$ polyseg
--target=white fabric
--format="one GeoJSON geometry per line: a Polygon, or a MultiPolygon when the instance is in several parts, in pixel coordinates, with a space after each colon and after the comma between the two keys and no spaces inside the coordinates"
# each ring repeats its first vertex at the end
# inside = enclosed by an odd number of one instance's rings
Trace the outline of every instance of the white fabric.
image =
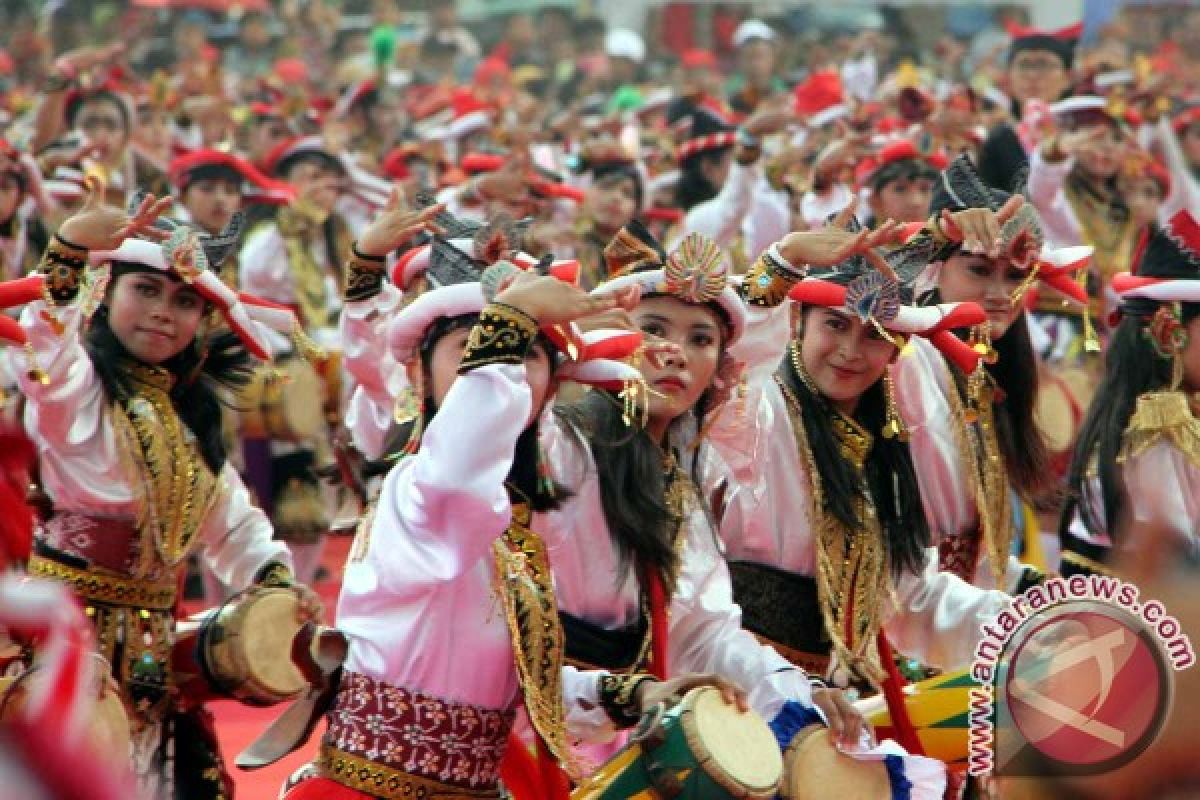
{"type": "MultiPolygon", "coordinates": [[[[1144,552],[1145,536],[1162,532],[1170,536],[1193,561],[1200,559],[1200,467],[1166,440],[1161,440],[1144,451],[1127,459],[1120,471],[1129,523],[1119,549],[1127,553],[1144,552]]],[[[1102,547],[1113,547],[1113,542],[1108,531],[1088,532],[1077,509],[1069,529],[1070,533],[1084,541],[1102,547]]],[[[1101,496],[1099,476],[1090,478],[1090,494],[1098,500],[1101,496]]],[[[1105,522],[1102,501],[1093,505],[1094,515],[1101,523],[1105,522]]]]}
{"type": "Polygon", "coordinates": [[[732,253],[734,246],[741,246],[740,255],[746,264],[750,263],[772,243],[781,239],[790,231],[790,211],[786,199],[769,186],[759,164],[745,166],[735,162],[731,167],[728,177],[717,196],[687,211],[681,231],[668,249],[674,249],[688,233],[698,232],[714,240],[727,253],[732,253]]]}
{"type": "MultiPolygon", "coordinates": [[[[679,579],[668,610],[669,628],[668,662],[672,674],[695,672],[721,674],[747,691],[752,707],[769,721],[789,699],[812,706],[810,683],[804,673],[741,628],[741,610],[733,601],[728,570],[706,512],[699,505],[688,510],[679,579]]],[[[542,426],[542,443],[554,477],[575,494],[560,510],[548,513],[537,525],[559,544],[550,552],[560,609],[609,630],[635,624],[641,612],[637,580],[631,573],[618,582],[618,554],[605,520],[596,465],[586,441],[576,432],[553,423],[542,426]]],[[[577,713],[572,722],[577,731],[593,729],[598,735],[609,728],[603,709],[577,713]]]]}
{"type": "MultiPolygon", "coordinates": [[[[755,562],[807,576],[814,575],[815,549],[808,464],[801,458],[783,394],[770,376],[778,361],[748,362],[748,392],[743,416],[732,402],[719,416],[708,435],[720,459],[709,458],[711,470],[706,473],[706,496],[722,495],[720,531],[727,558],[755,562]]],[[[927,549],[925,570],[904,576],[896,582],[894,595],[884,603],[885,630],[896,649],[923,662],[949,670],[967,666],[978,639],[981,624],[988,621],[1007,604],[1007,594],[975,588],[948,573],[938,573],[936,548],[927,549]]],[[[755,328],[756,312],[752,310],[750,329],[755,328]]],[[[763,347],[758,355],[768,355],[771,349],[763,347]]]]}
{"type": "Polygon", "coordinates": [[[1047,244],[1057,248],[1083,244],[1082,229],[1064,190],[1065,179],[1076,161],[1072,158],[1067,158],[1060,162],[1048,162],[1042,154],[1040,148],[1035,148],[1030,157],[1030,168],[1027,187],[1028,196],[1041,218],[1047,244]]]}
{"type": "MultiPolygon", "coordinates": [[[[240,288],[249,293],[282,305],[293,306],[298,305],[285,242],[276,225],[268,224],[252,230],[243,243],[238,256],[240,288]]],[[[316,263],[324,269],[325,289],[328,310],[333,316],[341,311],[341,299],[335,272],[336,265],[330,265],[323,244],[318,240],[311,245],[310,251],[316,263]]],[[[318,345],[337,349],[339,345],[335,329],[312,330],[307,327],[310,323],[305,320],[306,332],[318,345]]],[[[277,354],[290,352],[291,346],[286,336],[276,333],[271,335],[271,350],[277,354]]]]}
{"type": "MultiPolygon", "coordinates": [[[[25,428],[37,446],[42,484],[57,509],[93,515],[137,519],[143,508],[125,453],[114,428],[111,405],[80,339],[82,316],[78,306],[53,311],[66,326],[66,332],[60,337],[40,315],[46,306],[41,301],[28,305],[19,320],[27,333],[38,364],[50,377],[47,385],[30,379],[27,373],[30,366],[24,358],[17,380],[26,397],[25,428]]],[[[263,511],[254,506],[237,472],[227,463],[218,476],[216,499],[199,532],[203,557],[216,576],[228,585],[248,586],[261,568],[273,560],[292,566],[291,557],[284,543],[272,540],[273,530],[263,511]]]]}
{"type": "MultiPolygon", "coordinates": [[[[976,535],[979,521],[973,482],[969,474],[970,456],[959,451],[959,439],[965,440],[967,432],[957,433],[949,393],[959,391],[953,384],[944,358],[938,350],[925,339],[914,337],[902,350],[892,370],[898,409],[910,436],[909,445],[920,488],[923,507],[935,542],[949,536],[976,535]]],[[[996,587],[988,553],[983,552],[971,583],[982,588],[1014,589],[1022,576],[1024,567],[1013,555],[1009,556],[1004,587],[996,587]]]]}
{"type": "Polygon", "coordinates": [[[387,322],[401,305],[402,293],[391,284],[385,282],[379,294],[367,300],[347,302],[339,321],[344,367],[355,384],[346,407],[343,420],[357,449],[369,459],[377,459],[383,455],[386,436],[392,425],[394,402],[408,383],[403,365],[399,364],[385,345],[387,322]]]}
{"type": "MultiPolygon", "coordinates": [[[[426,431],[420,451],[396,465],[385,479],[363,555],[347,563],[337,610],[338,627],[351,639],[346,668],[390,684],[489,709],[510,709],[518,701],[519,689],[507,623],[495,591],[492,543],[508,526],[512,510],[503,484],[511,466],[516,441],[528,418],[532,401],[523,366],[489,364],[456,379],[426,431]]],[[[569,710],[581,703],[594,709],[598,703],[598,675],[565,668],[563,673],[565,701],[569,710]]],[[[356,540],[355,551],[365,544],[356,540]]]]}

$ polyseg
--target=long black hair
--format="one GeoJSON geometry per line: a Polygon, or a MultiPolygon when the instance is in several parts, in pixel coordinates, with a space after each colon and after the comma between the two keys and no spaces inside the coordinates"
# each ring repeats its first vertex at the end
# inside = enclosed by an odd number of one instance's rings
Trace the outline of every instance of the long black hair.
{"type": "MultiPolygon", "coordinates": [[[[206,464],[216,473],[223,467],[227,457],[223,437],[221,406],[233,407],[225,395],[249,383],[254,361],[239,338],[229,330],[223,328],[205,338],[204,342],[191,341],[180,353],[160,365],[176,376],[169,395],[173,406],[183,422],[196,438],[199,451],[206,464]]],[[[138,361],[121,343],[109,325],[109,307],[103,303],[96,309],[84,336],[84,346],[107,397],[112,402],[124,404],[135,394],[135,385],[123,364],[138,361]]],[[[123,274],[144,269],[138,265],[117,263],[112,264],[113,283],[123,274]]]]}
{"type": "Polygon", "coordinates": [[[898,438],[886,438],[879,434],[887,420],[887,402],[882,378],[867,389],[859,399],[854,416],[855,420],[874,436],[864,465],[868,497],[863,497],[863,483],[856,467],[842,453],[832,421],[839,413],[824,395],[810,390],[798,374],[790,359],[785,359],[779,373],[799,402],[801,419],[822,484],[826,511],[850,530],[862,529],[864,522],[856,513],[856,503],[861,497],[873,506],[885,539],[893,577],[919,572],[924,565],[924,551],[931,543],[930,529],[920,499],[920,490],[909,447],[898,438]]]}
{"type": "MultiPolygon", "coordinates": [[[[1060,534],[1065,534],[1077,509],[1086,528],[1094,534],[1112,532],[1121,517],[1125,503],[1117,460],[1124,434],[1139,398],[1143,394],[1168,388],[1172,373],[1172,360],[1160,357],[1154,345],[1145,334],[1146,325],[1160,305],[1152,300],[1126,300],[1122,309],[1122,318],[1113,335],[1106,356],[1106,371],[1086,416],[1077,440],[1067,481],[1068,496],[1060,520],[1060,534]],[[1093,464],[1099,477],[1100,497],[1096,498],[1089,477],[1093,464]],[[1097,507],[1103,509],[1103,519],[1097,518],[1097,507]]],[[[1182,303],[1182,321],[1185,326],[1200,315],[1200,303],[1182,303]]]]}
{"type": "Polygon", "coordinates": [[[675,188],[675,206],[688,210],[715,197],[721,188],[712,183],[703,172],[703,165],[719,162],[732,148],[732,144],[727,146],[703,151],[684,160],[679,167],[679,179],[675,188]]]}
{"type": "MultiPolygon", "coordinates": [[[[592,452],[606,525],[618,554],[617,586],[623,585],[632,570],[636,570],[640,581],[642,573],[652,571],[661,575],[668,592],[673,590],[679,567],[674,539],[678,522],[667,502],[668,485],[663,462],[663,450],[644,429],[626,424],[622,409],[622,401],[606,390],[593,389],[577,402],[556,407],[555,412],[568,428],[579,432],[586,440],[592,452]]],[[[703,395],[698,407],[703,408],[706,399],[703,395]]],[[[693,466],[692,481],[696,480],[693,466]]]]}
{"type": "MultiPolygon", "coordinates": [[[[528,500],[531,511],[542,512],[556,509],[573,494],[569,488],[541,475],[541,452],[539,442],[539,425],[537,420],[519,435],[515,445],[513,462],[506,483],[528,500]]],[[[439,340],[455,331],[472,328],[479,320],[479,313],[470,313],[449,317],[437,318],[428,328],[419,347],[420,366],[424,373],[425,392],[422,424],[428,425],[437,414],[438,408],[434,398],[429,394],[431,367],[434,348],[439,340]]],[[[384,474],[401,458],[419,420],[413,420],[394,427],[386,437],[383,457],[364,464],[363,477],[368,478],[384,474]]],[[[537,341],[546,351],[552,370],[555,360],[555,347],[540,333],[537,341]]]]}
{"type": "MultiPolygon", "coordinates": [[[[1045,499],[1052,486],[1049,451],[1045,438],[1035,420],[1035,410],[1039,386],[1038,361],[1029,334],[1026,312],[1021,310],[1003,336],[991,342],[998,356],[994,364],[984,363],[985,368],[1002,392],[994,402],[994,420],[998,443],[1009,482],[1022,498],[1031,502],[1045,499]]],[[[967,377],[951,364],[950,369],[960,394],[965,397],[967,389],[967,377]]],[[[922,298],[923,303],[941,303],[940,292],[936,288],[922,298]]]]}

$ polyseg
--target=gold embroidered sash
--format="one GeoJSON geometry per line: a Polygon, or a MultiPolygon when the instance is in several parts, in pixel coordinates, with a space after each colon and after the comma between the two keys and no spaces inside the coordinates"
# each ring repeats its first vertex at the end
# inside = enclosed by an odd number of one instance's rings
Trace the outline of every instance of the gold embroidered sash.
{"type": "Polygon", "coordinates": [[[564,655],[564,637],[559,617],[548,556],[543,540],[528,528],[530,513],[525,506],[514,506],[512,520],[507,530],[493,543],[497,591],[502,602],[510,633],[519,680],[531,723],[550,751],[574,779],[579,777],[580,769],[566,737],[561,678],[564,655]]]}

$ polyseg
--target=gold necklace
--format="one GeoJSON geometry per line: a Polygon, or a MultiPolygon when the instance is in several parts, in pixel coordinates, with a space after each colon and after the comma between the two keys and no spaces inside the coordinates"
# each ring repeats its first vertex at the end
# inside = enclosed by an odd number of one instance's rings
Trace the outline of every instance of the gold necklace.
{"type": "Polygon", "coordinates": [[[800,400],[780,376],[775,379],[784,393],[797,447],[808,468],[811,496],[810,516],[815,534],[818,597],[825,629],[838,661],[848,669],[878,689],[885,674],[879,662],[875,641],[882,626],[884,599],[892,595],[888,556],[881,527],[867,488],[861,464],[854,456],[861,453],[863,459],[870,448],[870,435],[853,421],[843,417],[835,429],[841,448],[858,470],[863,492],[855,501],[855,512],[862,525],[857,532],[826,511],[821,476],[804,428],[800,400]]]}
{"type": "Polygon", "coordinates": [[[175,377],[163,368],[127,362],[121,366],[136,384],[135,392],[122,402],[113,402],[114,423],[123,440],[141,484],[142,509],[138,528],[150,535],[154,548],[143,548],[139,572],[156,571],[148,559],[155,553],[168,568],[178,567],[196,543],[198,532],[216,498],[217,478],[202,458],[195,440],[178,415],[168,394],[175,377]]]}
{"type": "MultiPolygon", "coordinates": [[[[1009,499],[1009,486],[1006,468],[995,429],[992,379],[981,366],[982,376],[969,384],[973,413],[968,413],[950,365],[944,364],[949,391],[947,392],[958,449],[965,464],[964,472],[972,487],[979,519],[979,530],[997,588],[1003,589],[1009,552],[1014,534],[1014,524],[1009,499]]],[[[959,576],[968,582],[974,582],[974,574],[959,576]]]]}

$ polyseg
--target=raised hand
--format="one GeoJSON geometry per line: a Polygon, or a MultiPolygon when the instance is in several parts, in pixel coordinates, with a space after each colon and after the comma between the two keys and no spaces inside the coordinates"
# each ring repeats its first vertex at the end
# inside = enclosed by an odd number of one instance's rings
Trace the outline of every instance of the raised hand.
{"type": "Polygon", "coordinates": [[[516,308],[544,325],[564,323],[618,309],[631,310],[637,305],[639,293],[636,287],[599,294],[590,294],[578,287],[550,276],[541,276],[522,271],[516,274],[497,294],[496,301],[516,308]]]}
{"type": "Polygon", "coordinates": [[[790,263],[797,266],[833,266],[852,256],[866,253],[878,247],[899,242],[902,234],[901,226],[893,220],[888,220],[874,230],[849,231],[845,228],[853,217],[857,201],[853,201],[833,219],[832,224],[816,230],[790,233],[779,244],[780,254],[790,263]]]}
{"type": "Polygon", "coordinates": [[[404,205],[399,191],[394,189],[384,210],[366,227],[355,244],[359,252],[367,256],[382,257],[406,244],[424,230],[435,234],[445,232],[433,219],[446,208],[443,204],[437,204],[418,211],[410,211],[404,205]]]}
{"type": "Polygon", "coordinates": [[[63,239],[89,250],[114,250],[126,239],[135,236],[161,241],[167,237],[168,233],[154,227],[155,220],[170,209],[173,202],[170,197],[157,198],[153,195],[146,195],[132,214],[104,203],[105,182],[95,175],[87,177],[85,185],[89,193],[87,199],[78,212],[64,222],[59,231],[63,239]]]}
{"type": "Polygon", "coordinates": [[[940,219],[941,230],[949,240],[962,243],[962,250],[967,253],[985,255],[991,258],[999,257],[1003,248],[1001,229],[1021,208],[1025,202],[1025,198],[1020,194],[1012,196],[998,211],[972,208],[956,212],[943,209],[940,219]]]}

